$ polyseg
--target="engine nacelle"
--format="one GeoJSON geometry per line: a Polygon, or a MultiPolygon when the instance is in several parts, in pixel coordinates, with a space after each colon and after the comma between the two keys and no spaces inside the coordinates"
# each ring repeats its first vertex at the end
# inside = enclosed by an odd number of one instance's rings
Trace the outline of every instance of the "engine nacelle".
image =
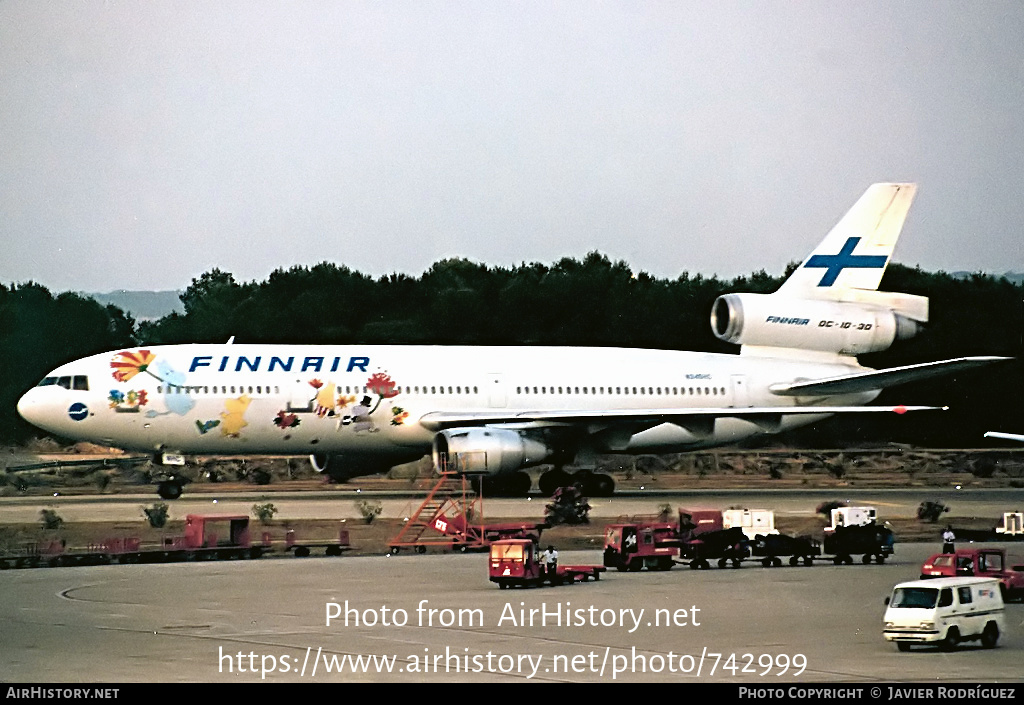
{"type": "Polygon", "coordinates": [[[542,463],[552,455],[552,450],[543,443],[515,431],[482,427],[478,428],[458,428],[441,431],[434,437],[432,453],[435,468],[447,468],[462,473],[499,474],[542,463]]]}
{"type": "Polygon", "coordinates": [[[721,296],[715,301],[711,315],[711,326],[716,337],[730,343],[762,347],[802,349],[853,356],[888,349],[895,340],[909,339],[921,331],[918,322],[883,306],[851,302],[792,299],[770,294],[730,294],[721,296]]]}
{"type": "Polygon", "coordinates": [[[347,454],[313,454],[309,456],[310,464],[316,472],[327,475],[335,482],[346,482],[356,477],[388,472],[393,465],[403,461],[371,454],[366,455],[346,453],[347,454]]]}

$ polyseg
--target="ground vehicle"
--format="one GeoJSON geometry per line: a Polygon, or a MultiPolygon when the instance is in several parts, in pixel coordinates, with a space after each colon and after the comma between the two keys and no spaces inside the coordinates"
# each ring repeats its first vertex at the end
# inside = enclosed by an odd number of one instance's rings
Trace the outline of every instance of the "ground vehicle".
{"type": "Polygon", "coordinates": [[[913,644],[937,644],[945,650],[953,650],[961,641],[980,640],[984,648],[994,648],[1001,634],[1005,632],[1004,609],[999,582],[993,578],[956,577],[907,582],[895,585],[891,598],[886,599],[887,608],[884,617],[883,635],[885,639],[896,643],[900,651],[908,651],[913,644]]]}
{"type": "Polygon", "coordinates": [[[940,577],[967,576],[994,578],[999,581],[1003,601],[1024,598],[1024,573],[1020,570],[1023,566],[1008,567],[1005,550],[998,548],[969,548],[959,549],[952,553],[935,554],[925,561],[921,569],[921,579],[940,577]]]}
{"type": "Polygon", "coordinates": [[[834,564],[851,564],[853,555],[862,553],[862,564],[870,563],[872,559],[879,564],[883,563],[887,557],[893,553],[894,536],[890,529],[876,523],[876,510],[872,507],[842,507],[831,510],[831,526],[824,529],[825,536],[823,546],[823,553],[833,556],[834,564]]]}
{"type": "Polygon", "coordinates": [[[554,586],[576,582],[584,582],[592,578],[596,581],[600,579],[600,573],[606,570],[604,566],[558,564],[553,574],[546,571],[539,556],[538,543],[528,539],[505,539],[493,542],[490,547],[489,560],[489,579],[503,589],[511,587],[536,587],[548,584],[554,586]]]}
{"type": "Polygon", "coordinates": [[[1001,535],[1006,538],[1016,538],[1024,536],[1024,512],[1003,512],[1003,524],[995,528],[995,533],[1001,535]]]}
{"type": "Polygon", "coordinates": [[[652,522],[611,524],[606,527],[604,557],[604,565],[622,571],[637,571],[646,566],[648,570],[670,570],[682,544],[676,522],[654,521],[652,522]]]}
{"type": "Polygon", "coordinates": [[[252,541],[249,516],[243,515],[206,515],[188,514],[185,520],[184,533],[180,535],[165,535],[156,543],[147,543],[138,537],[111,537],[81,547],[69,546],[61,538],[32,543],[15,552],[0,551],[0,569],[89,565],[117,563],[160,563],[197,560],[255,559],[273,551],[290,552],[296,557],[309,556],[313,548],[324,548],[326,556],[338,556],[351,549],[348,529],[340,528],[337,540],[300,541],[293,530],[287,530],[283,538],[274,539],[270,530],[263,531],[258,543],[252,541]]]}

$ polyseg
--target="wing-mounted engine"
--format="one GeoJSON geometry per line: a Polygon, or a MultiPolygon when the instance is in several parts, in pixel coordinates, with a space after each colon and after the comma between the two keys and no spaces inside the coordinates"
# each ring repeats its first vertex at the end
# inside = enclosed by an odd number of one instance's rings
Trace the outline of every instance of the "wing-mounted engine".
{"type": "Polygon", "coordinates": [[[434,438],[432,452],[435,468],[449,468],[461,473],[495,474],[512,472],[525,467],[541,464],[553,454],[553,450],[544,443],[513,430],[483,427],[449,429],[439,432],[434,438]]]}
{"type": "Polygon", "coordinates": [[[849,300],[821,300],[784,297],[777,294],[729,294],[721,296],[715,301],[711,315],[711,323],[714,334],[723,341],[744,346],[743,352],[755,352],[762,348],[802,350],[846,356],[854,356],[887,349],[896,341],[910,338],[917,334],[928,317],[928,298],[896,293],[851,290],[847,292],[849,300]]]}

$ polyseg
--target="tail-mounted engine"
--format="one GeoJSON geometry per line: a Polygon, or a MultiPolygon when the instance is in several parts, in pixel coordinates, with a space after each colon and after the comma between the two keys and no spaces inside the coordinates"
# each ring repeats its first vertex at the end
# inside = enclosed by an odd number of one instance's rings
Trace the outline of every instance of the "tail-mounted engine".
{"type": "Polygon", "coordinates": [[[435,436],[432,451],[435,468],[462,473],[496,474],[514,471],[524,467],[541,464],[552,454],[552,450],[542,443],[516,431],[483,427],[479,428],[458,428],[442,431],[435,436]]]}
{"type": "Polygon", "coordinates": [[[810,300],[782,297],[772,294],[730,294],[721,296],[715,301],[711,315],[711,323],[714,334],[723,341],[746,346],[808,350],[852,356],[888,349],[895,340],[907,339],[916,335],[927,320],[927,298],[908,295],[877,292],[859,292],[857,296],[867,301],[810,300]]]}

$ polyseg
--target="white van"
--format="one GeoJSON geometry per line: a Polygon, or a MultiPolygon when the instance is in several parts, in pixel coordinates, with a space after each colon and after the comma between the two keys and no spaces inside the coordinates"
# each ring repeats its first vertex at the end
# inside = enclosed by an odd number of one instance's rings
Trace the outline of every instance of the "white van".
{"type": "Polygon", "coordinates": [[[984,648],[995,648],[1001,633],[1005,632],[1004,609],[999,580],[991,578],[951,577],[907,582],[896,585],[890,598],[886,599],[887,607],[884,618],[884,639],[896,642],[900,651],[908,651],[912,644],[936,644],[946,650],[953,649],[961,641],[979,640],[984,648]]]}

